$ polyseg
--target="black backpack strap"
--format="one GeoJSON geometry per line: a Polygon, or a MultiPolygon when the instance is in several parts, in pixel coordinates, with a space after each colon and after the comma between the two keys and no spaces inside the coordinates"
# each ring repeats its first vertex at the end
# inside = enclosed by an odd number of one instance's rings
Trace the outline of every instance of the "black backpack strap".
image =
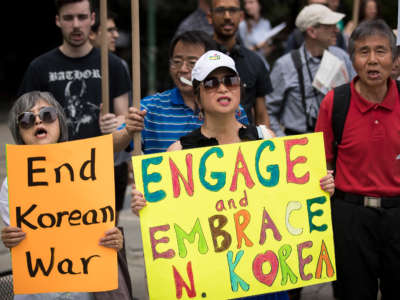
{"type": "Polygon", "coordinates": [[[399,93],[400,95],[400,81],[395,80],[397,81],[396,82],[399,93]]]}
{"type": "Polygon", "coordinates": [[[333,144],[334,156],[333,167],[336,168],[336,160],[337,156],[338,146],[341,142],[345,122],[350,105],[351,93],[350,83],[349,83],[336,87],[334,90],[333,106],[332,117],[332,127],[334,139],[333,144]]]}
{"type": "Polygon", "coordinates": [[[307,120],[307,113],[306,102],[305,93],[304,78],[302,68],[302,64],[300,50],[296,49],[291,51],[291,57],[292,59],[298,75],[299,82],[303,108],[307,120]]]}

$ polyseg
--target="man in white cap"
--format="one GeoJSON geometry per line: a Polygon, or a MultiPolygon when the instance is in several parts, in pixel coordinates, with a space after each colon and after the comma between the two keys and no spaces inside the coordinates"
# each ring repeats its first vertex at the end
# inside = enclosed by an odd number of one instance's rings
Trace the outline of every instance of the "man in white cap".
{"type": "MultiPolygon", "coordinates": [[[[294,29],[289,35],[287,39],[285,48],[284,53],[288,53],[293,50],[299,48],[304,42],[304,37],[302,33],[298,28],[294,28],[294,29]]],[[[341,0],[307,0],[304,6],[314,4],[321,4],[326,6],[330,8],[331,10],[336,11],[341,0]]],[[[337,36],[336,46],[346,51],[347,49],[346,40],[343,34],[340,30],[340,28],[343,28],[343,19],[338,22],[337,26],[339,30],[336,34],[337,36]]]]}
{"type": "Polygon", "coordinates": [[[354,77],[355,73],[348,55],[345,51],[335,46],[337,29],[336,24],[339,21],[346,15],[334,12],[324,5],[318,4],[312,4],[303,8],[296,19],[296,26],[304,34],[304,42],[301,47],[279,58],[276,62],[270,75],[273,88],[273,92],[267,95],[267,106],[270,117],[271,129],[275,132],[277,136],[300,134],[314,131],[315,122],[317,118],[320,104],[325,95],[311,86],[316,73],[319,68],[324,51],[327,50],[345,63],[347,71],[351,79],[354,77]]]}

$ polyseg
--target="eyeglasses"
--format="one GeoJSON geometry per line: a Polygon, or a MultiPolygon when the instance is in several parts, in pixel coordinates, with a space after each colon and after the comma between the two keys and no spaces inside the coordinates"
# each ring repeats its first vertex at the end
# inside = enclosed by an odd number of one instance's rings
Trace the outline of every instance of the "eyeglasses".
{"type": "Polygon", "coordinates": [[[179,69],[183,66],[184,63],[186,63],[187,68],[192,69],[193,69],[194,66],[197,60],[193,58],[191,59],[173,58],[171,59],[170,60],[170,65],[172,68],[179,69]]]}
{"type": "Polygon", "coordinates": [[[232,15],[236,14],[240,12],[240,8],[238,7],[217,7],[213,9],[213,12],[217,15],[225,15],[226,12],[229,12],[230,15],[232,15]]]}
{"type": "Polygon", "coordinates": [[[17,122],[20,127],[24,129],[28,129],[34,126],[36,120],[36,116],[39,116],[40,120],[45,123],[50,123],[54,122],[57,118],[57,112],[55,108],[53,107],[42,107],[37,115],[32,112],[24,112],[19,115],[17,119],[17,122]]]}
{"type": "Polygon", "coordinates": [[[118,28],[116,27],[110,27],[108,28],[107,29],[108,34],[109,33],[113,33],[117,32],[118,34],[118,28]]]}
{"type": "Polygon", "coordinates": [[[202,83],[205,89],[208,90],[217,89],[220,85],[221,83],[225,85],[225,87],[230,88],[234,88],[240,86],[240,78],[236,75],[227,75],[229,76],[225,76],[220,79],[219,79],[215,77],[206,78],[202,83]]]}

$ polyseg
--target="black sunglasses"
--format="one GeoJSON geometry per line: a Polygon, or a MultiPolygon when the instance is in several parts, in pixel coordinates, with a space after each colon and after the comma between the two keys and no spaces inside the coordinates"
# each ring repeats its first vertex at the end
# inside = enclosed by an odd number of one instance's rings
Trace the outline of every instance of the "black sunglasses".
{"type": "Polygon", "coordinates": [[[202,83],[205,89],[208,90],[215,89],[219,87],[221,83],[225,85],[225,87],[230,88],[232,88],[240,86],[240,80],[239,76],[235,75],[227,75],[229,76],[225,76],[220,79],[213,77],[206,78],[202,83]]]}
{"type": "Polygon", "coordinates": [[[30,128],[34,125],[36,120],[36,116],[39,116],[40,120],[45,123],[50,123],[54,122],[57,118],[57,112],[55,108],[50,106],[49,107],[45,107],[41,108],[38,114],[34,114],[33,112],[24,112],[19,115],[17,121],[19,126],[24,129],[28,129],[30,128]]]}

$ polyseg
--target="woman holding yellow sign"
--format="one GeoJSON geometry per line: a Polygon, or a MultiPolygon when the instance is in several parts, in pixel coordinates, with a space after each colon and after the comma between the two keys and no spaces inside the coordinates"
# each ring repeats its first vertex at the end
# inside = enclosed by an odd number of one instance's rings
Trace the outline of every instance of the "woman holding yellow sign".
{"type": "MultiPolygon", "coordinates": [[[[182,137],[176,142],[169,147],[169,151],[236,143],[255,140],[273,138],[273,133],[264,127],[251,125],[245,126],[236,120],[235,115],[239,105],[243,88],[240,79],[236,70],[234,61],[228,56],[218,51],[207,51],[196,63],[192,72],[192,80],[194,91],[196,96],[196,105],[199,111],[199,117],[203,118],[204,122],[201,128],[195,130],[191,133],[182,137]]],[[[131,206],[133,213],[137,214],[146,204],[143,194],[134,188],[131,202],[131,206]]],[[[332,195],[334,191],[334,180],[331,172],[320,180],[321,188],[332,195]]],[[[278,300],[288,299],[287,292],[280,292],[250,297],[244,299],[266,299],[270,300],[274,299],[278,300]]]]}
{"type": "MultiPolygon", "coordinates": [[[[16,143],[23,145],[38,145],[51,144],[68,141],[68,134],[67,121],[62,108],[50,93],[46,92],[33,91],[22,95],[14,104],[9,115],[9,127],[16,143]]],[[[0,214],[6,226],[1,233],[1,238],[4,244],[8,248],[12,248],[18,246],[26,237],[26,233],[21,228],[10,226],[8,199],[8,188],[7,179],[5,179],[0,192],[0,214]]],[[[82,292],[84,293],[51,293],[43,294],[15,295],[15,299],[63,299],[90,300],[95,298],[93,293],[82,292]]],[[[118,228],[115,227],[106,231],[104,236],[99,241],[99,245],[117,250],[121,249],[123,245],[123,238],[122,234],[118,228]]]]}

